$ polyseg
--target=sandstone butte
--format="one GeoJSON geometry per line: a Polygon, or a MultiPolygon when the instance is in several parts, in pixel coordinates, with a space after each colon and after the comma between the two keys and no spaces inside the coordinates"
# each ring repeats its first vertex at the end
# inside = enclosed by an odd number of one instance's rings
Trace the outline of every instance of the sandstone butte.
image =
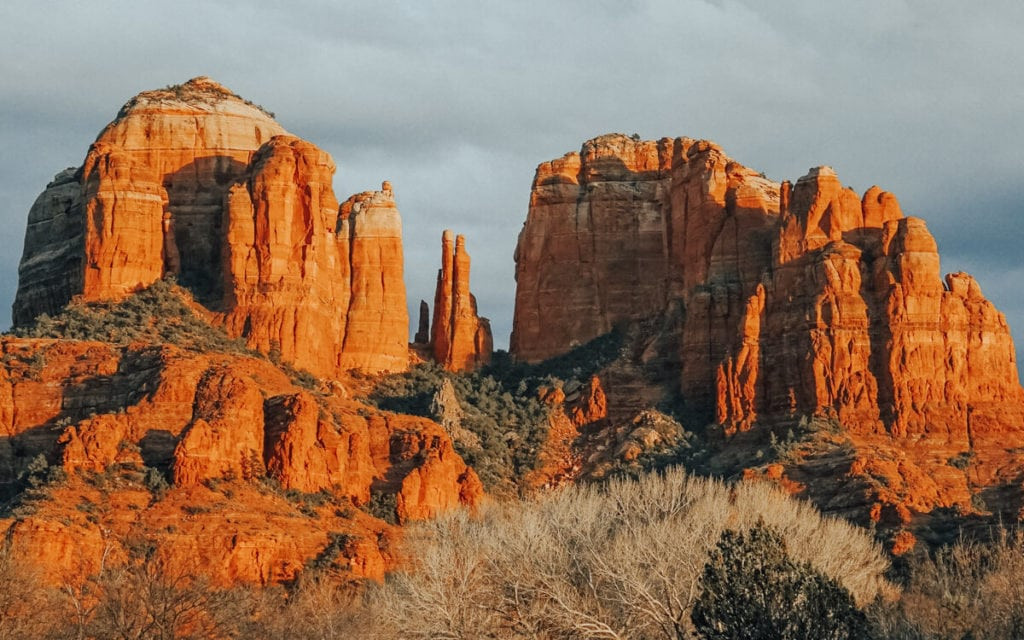
{"type": "Polygon", "coordinates": [[[398,530],[378,518],[392,516],[399,524],[481,501],[483,485],[456,452],[446,431],[431,420],[382,412],[347,397],[347,386],[364,384],[346,371],[404,371],[409,361],[401,224],[390,185],[337,202],[331,185],[335,167],[328,153],[285,132],[269,114],[208,79],[199,77],[179,86],[145,92],[130,100],[91,146],[82,167],[60,172],[31,208],[13,315],[17,326],[59,311],[68,301],[114,301],[170,275],[190,291],[202,316],[263,352],[321,377],[315,392],[296,386],[285,370],[267,360],[231,353],[197,353],[169,345],[123,345],[65,340],[0,338],[0,486],[7,494],[21,487],[28,462],[40,456],[70,479],[0,524],[15,552],[40,564],[53,582],[74,581],[95,573],[103,562],[123,556],[130,540],[147,539],[176,571],[209,573],[219,584],[277,582],[290,579],[322,554],[338,552],[335,563],[355,576],[379,577],[397,562],[391,542],[398,530]],[[171,483],[164,496],[148,490],[142,468],[161,471],[171,483]],[[304,506],[294,496],[328,495],[304,506]]]}
{"type": "MultiPolygon", "coordinates": [[[[961,272],[940,277],[937,245],[920,218],[905,216],[894,196],[874,186],[861,196],[843,186],[830,167],[817,167],[794,183],[776,183],[732,160],[712,142],[681,138],[646,141],[612,133],[583,143],[582,150],[539,165],[533,182],[528,215],[515,253],[517,290],[510,351],[520,360],[536,361],[562,354],[620,326],[644,326],[637,361],[680,393],[694,422],[716,424],[738,444],[746,431],[808,415],[836,418],[857,449],[829,477],[873,480],[873,496],[842,498],[843,488],[823,498],[870,511],[874,520],[891,506],[901,521],[942,506],[978,514],[970,498],[982,492],[1008,496],[998,506],[1020,505],[1019,471],[1024,460],[1014,449],[1024,444],[1024,392],[1019,384],[1013,342],[1004,316],[985,299],[975,279],[961,272]],[[957,455],[971,464],[954,466],[947,462],[957,455]]],[[[604,378],[610,412],[636,401],[634,391],[604,378]]]]}
{"type": "MultiPolygon", "coordinates": [[[[490,360],[493,349],[493,342],[489,320],[478,316],[476,298],[470,292],[470,258],[465,248],[465,239],[463,235],[455,236],[451,230],[444,230],[442,237],[442,266],[438,273],[433,320],[430,345],[434,360],[449,371],[470,371],[487,364],[490,360]]],[[[421,309],[421,334],[425,334],[424,322],[426,313],[423,305],[421,309]]]]}
{"type": "Polygon", "coordinates": [[[408,366],[408,321],[404,286],[401,220],[388,182],[378,191],[354,195],[339,206],[332,187],[335,164],[329,155],[312,144],[289,135],[269,114],[207,78],[196,78],[182,85],[141,93],[127,103],[91,146],[81,167],[60,172],[31,207],[13,312],[14,325],[24,325],[42,313],[54,314],[73,298],[89,301],[121,298],[166,276],[175,275],[233,336],[244,336],[252,348],[277,353],[287,362],[325,377],[354,367],[370,371],[401,371],[408,366]]]}
{"type": "Polygon", "coordinates": [[[233,354],[192,352],[170,345],[116,346],[103,342],[6,338],[0,341],[0,486],[15,486],[25,461],[42,453],[69,475],[24,514],[0,520],[0,528],[15,553],[37,563],[56,584],[95,574],[103,562],[123,557],[130,540],[147,539],[173,570],[209,574],[218,584],[266,584],[290,579],[326,550],[333,536],[343,535],[346,542],[335,561],[352,575],[379,578],[397,562],[392,545],[397,530],[362,510],[382,496],[399,523],[432,517],[449,508],[477,505],[484,491],[474,471],[461,460],[444,429],[428,419],[381,412],[337,393],[312,392],[296,386],[281,369],[264,359],[233,354]],[[154,496],[136,471],[144,467],[169,470],[170,486],[164,496],[154,496]],[[304,495],[328,491],[331,499],[300,508],[288,491],[304,495]]]}

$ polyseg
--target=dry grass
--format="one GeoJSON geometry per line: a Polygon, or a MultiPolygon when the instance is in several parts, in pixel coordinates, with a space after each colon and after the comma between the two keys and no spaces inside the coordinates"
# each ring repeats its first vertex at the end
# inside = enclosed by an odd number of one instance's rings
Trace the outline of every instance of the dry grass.
{"type": "Polygon", "coordinates": [[[673,471],[636,481],[618,480],[604,486],[574,487],[530,501],[485,507],[476,517],[461,512],[423,525],[409,540],[411,553],[419,559],[413,571],[396,574],[381,588],[371,591],[369,605],[382,611],[382,638],[681,638],[692,637],[690,612],[700,590],[700,578],[708,555],[725,529],[745,530],[760,521],[780,532],[795,561],[806,561],[847,588],[861,605],[894,591],[882,575],[889,565],[881,550],[863,530],[827,517],[765,485],[745,484],[735,487],[673,471]]]}
{"type": "Polygon", "coordinates": [[[871,614],[882,636],[926,640],[1018,640],[1024,636],[1024,538],[1004,533],[988,545],[966,541],[917,559],[912,565],[909,581],[899,602],[876,608],[871,614]]]}

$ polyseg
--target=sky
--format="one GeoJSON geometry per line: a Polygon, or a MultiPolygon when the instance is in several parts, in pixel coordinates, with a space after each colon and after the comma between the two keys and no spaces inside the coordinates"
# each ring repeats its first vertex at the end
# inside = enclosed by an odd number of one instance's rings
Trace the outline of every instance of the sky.
{"type": "Polygon", "coordinates": [[[134,94],[205,74],[275,113],[283,127],[330,152],[338,166],[334,187],[339,200],[390,179],[403,220],[407,290],[412,318],[421,298],[432,299],[443,228],[466,234],[480,314],[491,318],[497,347],[507,348],[514,303],[514,247],[527,212],[531,179],[538,163],[579,149],[583,141],[608,132],[637,133],[646,139],[681,136],[714,140],[732,157],[776,180],[795,180],[813,166],[827,164],[860,193],[875,183],[899,197],[904,213],[924,218],[939,244],[943,272],[966,270],[977,277],[986,295],[1006,314],[1018,344],[1024,343],[1024,5],[1020,0],[959,1],[637,0],[546,1],[422,0],[399,2],[175,0],[166,1],[3,0],[0,17],[0,328],[9,325],[28,208],[60,169],[80,165],[92,140],[134,94]]]}

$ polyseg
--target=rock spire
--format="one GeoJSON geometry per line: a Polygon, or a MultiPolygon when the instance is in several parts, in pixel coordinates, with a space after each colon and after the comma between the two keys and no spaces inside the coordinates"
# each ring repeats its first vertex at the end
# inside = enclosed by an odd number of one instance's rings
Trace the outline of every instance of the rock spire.
{"type": "Polygon", "coordinates": [[[478,316],[476,299],[470,292],[470,258],[465,249],[465,238],[461,235],[456,236],[451,230],[444,230],[442,237],[442,265],[438,275],[432,332],[432,349],[435,360],[448,370],[457,371],[473,370],[489,362],[494,349],[489,320],[478,316]]]}

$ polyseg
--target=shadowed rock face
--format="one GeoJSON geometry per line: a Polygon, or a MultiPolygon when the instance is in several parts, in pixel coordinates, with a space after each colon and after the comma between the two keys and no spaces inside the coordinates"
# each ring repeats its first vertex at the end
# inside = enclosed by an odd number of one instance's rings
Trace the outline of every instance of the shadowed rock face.
{"type": "Polygon", "coordinates": [[[684,138],[643,141],[609,134],[584,143],[581,152],[539,165],[532,189],[529,214],[516,250],[517,292],[511,350],[518,359],[534,361],[561,354],[625,322],[661,317],[678,319],[661,324],[671,335],[674,352],[650,354],[678,372],[679,387],[689,406],[732,431],[748,429],[755,421],[818,413],[835,414],[847,428],[863,434],[929,435],[967,446],[977,434],[1019,429],[1024,422],[1024,395],[1018,381],[1013,344],[1004,317],[982,295],[977,283],[965,273],[940,278],[937,249],[922,220],[903,216],[895,197],[873,186],[862,198],[843,186],[830,168],[818,167],[792,185],[775,183],[730,159],[713,143],[684,138]]]}
{"type": "Polygon", "coordinates": [[[60,173],[37,200],[30,213],[13,314],[15,325],[26,324],[41,313],[54,313],[75,296],[88,300],[116,299],[171,274],[211,310],[233,335],[245,335],[251,346],[266,352],[277,350],[285,360],[323,376],[345,369],[402,370],[407,366],[407,317],[402,269],[401,221],[389,188],[354,196],[340,209],[331,185],[335,166],[329,155],[311,144],[287,135],[269,114],[206,78],[197,78],[177,87],[145,92],[130,100],[92,146],[82,167],[60,173]]]}
{"type": "Polygon", "coordinates": [[[493,343],[489,320],[478,316],[475,296],[470,293],[470,258],[465,249],[465,240],[463,235],[455,236],[451,230],[444,230],[442,237],[442,267],[438,273],[435,301],[432,340],[434,360],[450,371],[465,371],[474,369],[489,363],[493,350],[493,343]]]}

